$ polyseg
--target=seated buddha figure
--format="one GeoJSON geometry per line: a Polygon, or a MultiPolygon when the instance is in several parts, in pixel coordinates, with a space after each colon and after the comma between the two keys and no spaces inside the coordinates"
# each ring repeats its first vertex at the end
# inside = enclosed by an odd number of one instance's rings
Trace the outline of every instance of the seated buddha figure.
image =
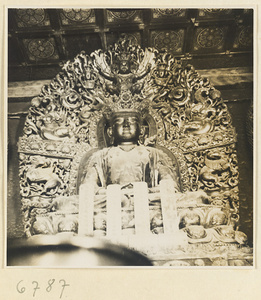
{"type": "Polygon", "coordinates": [[[105,188],[110,184],[118,184],[122,186],[126,186],[130,185],[134,182],[147,182],[149,189],[158,186],[160,181],[164,179],[173,181],[174,187],[176,191],[180,190],[177,171],[178,167],[174,165],[172,159],[163,151],[153,147],[145,146],[138,143],[142,134],[142,118],[140,112],[124,110],[115,112],[111,115],[110,126],[107,131],[108,135],[113,141],[113,146],[99,150],[93,154],[87,163],[84,174],[86,174],[82,183],[91,182],[95,185],[96,192],[100,188],[105,188]]]}
{"type": "Polygon", "coordinates": [[[142,117],[140,112],[132,110],[120,110],[112,113],[110,119],[107,131],[111,141],[111,146],[97,151],[89,158],[85,166],[84,175],[81,184],[83,185],[94,186],[94,206],[100,212],[94,215],[94,231],[102,231],[101,235],[105,235],[106,227],[106,201],[108,201],[106,194],[107,187],[111,185],[116,185],[121,187],[122,195],[121,206],[123,210],[122,215],[123,224],[122,229],[128,231],[134,230],[134,196],[133,191],[135,183],[146,182],[148,187],[148,199],[150,207],[153,206],[153,215],[150,216],[150,231],[157,227],[162,227],[162,218],[159,214],[160,204],[160,182],[163,180],[172,185],[172,191],[177,194],[180,190],[180,186],[178,172],[178,167],[171,157],[163,151],[154,147],[142,145],[139,142],[143,134],[142,117]]]}

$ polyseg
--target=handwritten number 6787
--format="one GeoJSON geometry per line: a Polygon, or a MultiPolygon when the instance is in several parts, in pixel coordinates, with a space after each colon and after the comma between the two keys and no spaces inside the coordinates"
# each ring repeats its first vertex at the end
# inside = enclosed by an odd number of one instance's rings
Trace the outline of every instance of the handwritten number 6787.
{"type": "MultiPolygon", "coordinates": [[[[19,281],[16,287],[18,293],[23,294],[26,290],[25,286],[23,285],[22,284],[23,280],[19,281]]],[[[32,281],[33,289],[33,297],[35,297],[36,291],[39,290],[40,290],[39,283],[36,281],[32,281]]],[[[62,279],[58,282],[62,285],[61,293],[60,294],[60,298],[62,298],[64,290],[66,286],[69,286],[64,279],[62,279]]],[[[47,285],[46,290],[48,293],[51,292],[53,284],[55,283],[55,279],[50,279],[48,282],[48,287],[47,285]]]]}

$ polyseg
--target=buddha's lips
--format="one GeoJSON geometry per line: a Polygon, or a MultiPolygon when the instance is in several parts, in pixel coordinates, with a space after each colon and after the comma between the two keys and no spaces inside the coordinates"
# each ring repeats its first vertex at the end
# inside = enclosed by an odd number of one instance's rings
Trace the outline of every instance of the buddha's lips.
{"type": "Polygon", "coordinates": [[[121,132],[124,134],[130,134],[130,130],[129,129],[125,129],[121,132]]]}

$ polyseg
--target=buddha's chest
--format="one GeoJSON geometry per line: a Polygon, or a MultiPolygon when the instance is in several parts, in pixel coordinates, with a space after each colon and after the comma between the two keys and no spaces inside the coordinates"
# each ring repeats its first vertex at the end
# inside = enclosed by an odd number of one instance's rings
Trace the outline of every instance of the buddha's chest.
{"type": "Polygon", "coordinates": [[[107,178],[108,178],[107,182],[112,183],[125,184],[130,182],[143,181],[145,180],[145,173],[149,171],[150,159],[149,152],[145,150],[145,152],[135,148],[129,151],[125,151],[120,148],[116,148],[113,153],[109,153],[108,159],[107,178]]]}

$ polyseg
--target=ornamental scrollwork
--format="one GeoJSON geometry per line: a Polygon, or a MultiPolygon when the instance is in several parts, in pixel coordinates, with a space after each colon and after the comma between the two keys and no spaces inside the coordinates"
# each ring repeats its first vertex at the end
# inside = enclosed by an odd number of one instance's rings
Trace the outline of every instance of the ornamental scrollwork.
{"type": "MultiPolygon", "coordinates": [[[[104,134],[107,125],[105,119],[109,109],[120,107],[126,109],[136,107],[144,109],[143,123],[145,135],[138,141],[142,145],[168,150],[177,161],[182,193],[187,196],[180,196],[177,206],[179,221],[179,229],[187,236],[190,245],[203,245],[214,241],[213,248],[218,242],[227,244],[240,243],[239,233],[235,233],[239,218],[238,209],[239,203],[237,158],[235,149],[236,135],[230,115],[219,91],[212,86],[209,80],[199,75],[191,65],[184,65],[170,53],[152,48],[143,49],[122,35],[117,43],[109,47],[107,51],[97,50],[88,55],[83,51],[71,61],[65,63],[60,73],[47,85],[43,86],[40,94],[32,100],[24,128],[24,134],[19,141],[20,165],[20,187],[24,213],[25,231],[28,236],[35,234],[54,234],[65,231],[77,232],[79,203],[78,195],[79,169],[82,161],[90,152],[110,145],[104,134]],[[196,198],[189,198],[187,192],[198,193],[196,198]]],[[[162,232],[163,228],[157,225],[162,221],[156,213],[153,220],[154,231],[162,232]]],[[[95,227],[104,225],[98,214],[95,227]]],[[[220,32],[214,32],[219,37],[210,43],[220,43],[220,32]]],[[[152,207],[158,200],[152,199],[152,207]]],[[[245,243],[243,234],[241,244],[245,243]]]]}
{"type": "Polygon", "coordinates": [[[65,159],[61,160],[53,158],[48,158],[44,156],[38,155],[27,155],[20,152],[20,160],[21,162],[19,170],[19,174],[21,179],[20,182],[21,189],[20,190],[22,196],[25,197],[44,196],[62,195],[66,194],[67,189],[66,184],[68,181],[69,172],[70,168],[70,159],[65,159]]]}

